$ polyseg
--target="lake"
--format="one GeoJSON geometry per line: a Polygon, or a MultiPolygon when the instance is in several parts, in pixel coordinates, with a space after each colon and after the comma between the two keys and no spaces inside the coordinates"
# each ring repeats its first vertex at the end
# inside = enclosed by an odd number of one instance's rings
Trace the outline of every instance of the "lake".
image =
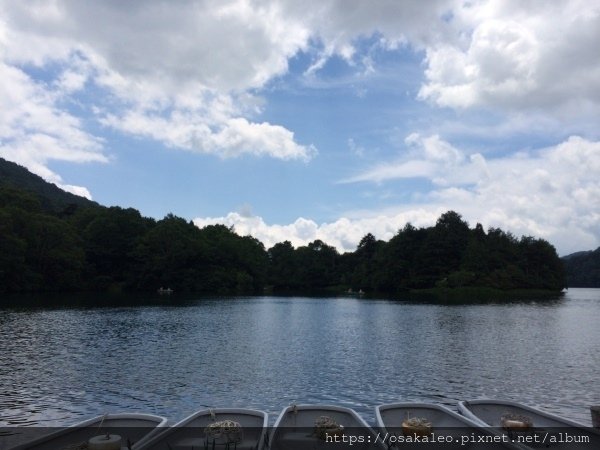
{"type": "Polygon", "coordinates": [[[201,408],[234,406],[264,409],[272,415],[271,424],[283,407],[293,403],[330,403],[354,408],[372,424],[376,404],[403,401],[430,402],[455,407],[457,400],[484,397],[519,401],[590,425],[589,406],[600,403],[600,289],[573,289],[554,299],[515,299],[509,302],[477,301],[396,300],[351,298],[265,297],[222,298],[162,297],[105,300],[102,307],[91,307],[100,300],[87,297],[16,297],[9,300],[30,306],[0,306],[0,425],[64,425],[106,412],[133,411],[155,413],[176,421],[201,408]],[[59,306],[71,302],[77,306],[59,306]]]}

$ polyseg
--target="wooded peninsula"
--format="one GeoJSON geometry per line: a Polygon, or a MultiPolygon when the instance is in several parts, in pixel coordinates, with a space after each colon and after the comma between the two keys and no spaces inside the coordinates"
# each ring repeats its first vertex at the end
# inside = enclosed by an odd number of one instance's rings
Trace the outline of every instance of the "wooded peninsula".
{"type": "Polygon", "coordinates": [[[413,289],[476,287],[504,290],[523,289],[562,290],[566,285],[564,265],[553,246],[545,240],[528,236],[518,237],[497,228],[484,229],[479,223],[472,229],[457,212],[449,211],[441,215],[434,226],[419,229],[408,223],[386,242],[377,239],[371,234],[365,235],[354,252],[341,253],[320,239],[295,249],[287,240],[268,249],[254,237],[236,235],[235,230],[219,224],[199,228],[189,221],[169,214],[161,220],[144,217],[133,208],[107,207],[63,191],[16,164],[0,159],[0,292],[87,291],[156,291],[159,287],[170,288],[175,291],[214,294],[257,294],[268,290],[276,293],[305,292],[324,290],[345,292],[349,290],[393,295],[413,289]]]}

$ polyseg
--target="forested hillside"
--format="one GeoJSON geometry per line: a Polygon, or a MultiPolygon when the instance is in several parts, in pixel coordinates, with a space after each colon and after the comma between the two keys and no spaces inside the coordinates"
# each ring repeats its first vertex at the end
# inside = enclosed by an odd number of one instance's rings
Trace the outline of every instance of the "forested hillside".
{"type": "Polygon", "coordinates": [[[593,251],[588,251],[580,252],[563,257],[563,259],[566,269],[568,287],[600,287],[600,247],[593,251]]]}
{"type": "Polygon", "coordinates": [[[40,209],[45,212],[59,215],[64,211],[68,213],[68,209],[73,209],[80,206],[99,206],[98,204],[87,199],[64,191],[53,184],[46,182],[40,177],[30,172],[25,168],[14,163],[0,158],[0,186],[5,187],[11,187],[36,194],[40,209]]]}
{"type": "Polygon", "coordinates": [[[279,243],[267,250],[256,238],[238,236],[234,230],[221,225],[208,226],[200,229],[190,222],[170,214],[161,220],[142,217],[138,210],[103,206],[60,190],[15,164],[0,159],[0,292],[103,290],[120,291],[154,291],[160,287],[169,287],[179,292],[228,293],[257,293],[269,288],[277,292],[294,292],[326,289],[374,292],[394,294],[404,290],[437,287],[487,287],[499,289],[538,289],[561,290],[565,284],[563,265],[553,246],[544,240],[531,237],[518,238],[499,229],[484,230],[478,223],[472,230],[457,212],[450,211],[442,215],[433,227],[416,228],[408,224],[388,242],[378,241],[370,233],[363,237],[356,251],[340,255],[335,248],[318,240],[296,249],[288,242],[279,243]]]}

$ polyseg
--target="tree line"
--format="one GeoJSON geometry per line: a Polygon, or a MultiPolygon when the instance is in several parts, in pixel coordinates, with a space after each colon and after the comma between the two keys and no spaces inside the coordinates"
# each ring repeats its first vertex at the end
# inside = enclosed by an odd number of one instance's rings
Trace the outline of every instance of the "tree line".
{"type": "Polygon", "coordinates": [[[487,287],[499,289],[537,289],[560,290],[565,286],[564,267],[553,246],[544,240],[531,237],[518,238],[497,228],[484,229],[479,223],[472,230],[457,212],[451,211],[442,214],[433,227],[417,228],[408,223],[388,242],[377,240],[371,233],[364,236],[355,251],[341,254],[333,247],[319,240],[296,248],[287,240],[268,249],[254,237],[237,235],[234,229],[221,225],[211,225],[200,229],[191,222],[171,214],[160,220],[144,217],[136,209],[104,206],[44,186],[44,193],[29,184],[25,190],[5,178],[0,184],[0,292],[73,291],[154,291],[160,287],[169,287],[178,292],[192,292],[216,294],[252,294],[264,292],[265,288],[281,293],[329,290],[395,294],[405,290],[441,287],[487,287]]]}
{"type": "Polygon", "coordinates": [[[567,277],[567,283],[569,287],[581,287],[600,288],[600,247],[593,251],[584,251],[569,255],[562,258],[565,265],[567,277]]]}
{"type": "Polygon", "coordinates": [[[259,292],[266,281],[267,257],[263,244],[253,238],[239,236],[226,226],[216,225],[199,229],[192,223],[170,214],[160,221],[144,217],[135,209],[115,207],[106,208],[97,206],[73,207],[56,215],[43,210],[34,194],[12,188],[0,188],[0,292],[104,290],[123,291],[147,291],[170,287],[179,291],[221,293],[238,292],[242,293],[259,292]]]}
{"type": "Polygon", "coordinates": [[[416,228],[409,223],[387,242],[378,240],[371,234],[364,235],[355,251],[339,255],[335,248],[319,241],[294,249],[289,242],[280,243],[268,250],[270,266],[270,284],[282,290],[300,290],[306,287],[319,288],[335,286],[368,292],[396,294],[407,290],[437,288],[482,287],[496,289],[526,289],[561,290],[565,285],[564,268],[553,246],[544,240],[531,237],[516,237],[497,228],[490,228],[486,233],[479,223],[472,230],[457,212],[449,211],[441,215],[434,226],[426,228],[416,228]]]}

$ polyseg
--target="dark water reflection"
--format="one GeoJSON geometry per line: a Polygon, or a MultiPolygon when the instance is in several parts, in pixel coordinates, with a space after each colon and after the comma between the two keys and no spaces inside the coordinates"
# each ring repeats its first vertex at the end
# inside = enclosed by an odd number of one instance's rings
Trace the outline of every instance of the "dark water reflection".
{"type": "Polygon", "coordinates": [[[455,406],[457,400],[487,397],[517,400],[590,424],[588,406],[600,403],[600,388],[597,381],[600,357],[600,290],[573,289],[560,299],[519,299],[509,302],[470,302],[419,300],[396,301],[346,298],[257,297],[247,298],[102,298],[103,307],[90,307],[100,299],[79,297],[75,307],[59,307],[75,299],[12,298],[22,306],[0,308],[0,425],[15,424],[60,425],[105,412],[129,411],[152,412],[177,420],[203,407],[232,406],[261,408],[274,415],[290,403],[333,403],[355,408],[370,422],[375,404],[399,401],[425,401],[455,406]]]}

